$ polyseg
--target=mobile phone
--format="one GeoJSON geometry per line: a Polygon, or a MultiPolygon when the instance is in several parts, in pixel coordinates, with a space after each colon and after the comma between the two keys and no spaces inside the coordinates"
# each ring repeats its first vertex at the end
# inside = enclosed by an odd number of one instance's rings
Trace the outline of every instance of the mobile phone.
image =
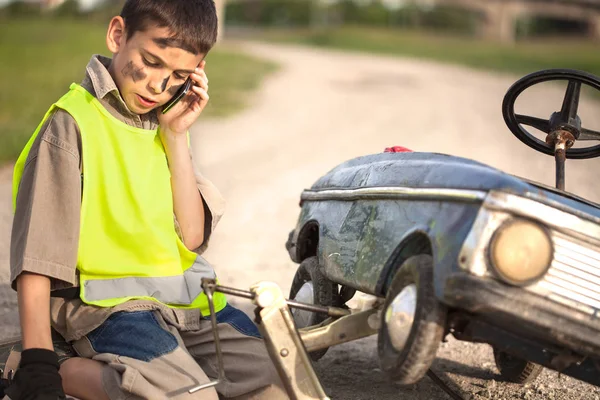
{"type": "Polygon", "coordinates": [[[163,106],[162,113],[164,114],[170,110],[174,106],[186,95],[192,86],[193,82],[191,78],[192,77],[188,77],[184,84],[180,87],[175,95],[163,106]]]}

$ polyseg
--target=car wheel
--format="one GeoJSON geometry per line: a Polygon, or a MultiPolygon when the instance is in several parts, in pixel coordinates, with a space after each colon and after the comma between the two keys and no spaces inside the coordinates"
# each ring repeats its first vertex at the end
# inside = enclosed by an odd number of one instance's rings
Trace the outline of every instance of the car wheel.
{"type": "Polygon", "coordinates": [[[542,372],[544,368],[543,366],[536,364],[494,348],[493,349],[494,357],[496,365],[502,377],[511,382],[522,384],[533,382],[542,372]]]}
{"type": "MultiPolygon", "coordinates": [[[[289,299],[296,301],[324,306],[332,306],[336,305],[338,294],[338,285],[325,277],[319,270],[318,257],[314,256],[306,259],[300,264],[294,277],[291,287],[289,299]]],[[[291,311],[297,328],[300,329],[319,324],[329,317],[325,314],[318,313],[297,309],[292,309],[291,311]]],[[[310,353],[311,358],[316,361],[323,357],[328,349],[323,349],[310,353]]]]}
{"type": "Polygon", "coordinates": [[[381,324],[378,335],[378,348],[379,360],[382,371],[394,382],[401,385],[410,385],[419,381],[427,372],[436,356],[437,350],[444,334],[447,311],[446,307],[435,298],[433,284],[433,262],[430,255],[419,255],[408,259],[397,272],[388,290],[382,312],[381,324]]]}

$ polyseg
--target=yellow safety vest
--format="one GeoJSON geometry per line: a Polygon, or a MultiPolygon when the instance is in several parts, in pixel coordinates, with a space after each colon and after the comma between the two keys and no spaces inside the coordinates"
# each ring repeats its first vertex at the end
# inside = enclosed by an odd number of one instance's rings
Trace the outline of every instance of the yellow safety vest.
{"type": "MultiPolygon", "coordinates": [[[[81,132],[83,165],[84,169],[77,268],[80,272],[81,298],[85,303],[102,307],[112,307],[132,299],[147,299],[157,301],[173,308],[199,308],[203,315],[209,315],[208,301],[201,287],[201,279],[205,277],[214,278],[216,273],[204,259],[186,248],[175,231],[170,173],[164,148],[156,130],[146,130],[130,126],[111,115],[96,98],[79,85],[72,84],[69,91],[50,108],[21,153],[15,165],[13,184],[13,210],[27,155],[43,123],[55,108],[63,109],[73,116],[81,132]]],[[[219,311],[226,306],[226,296],[220,293],[214,293],[215,311],[219,311]]]]}

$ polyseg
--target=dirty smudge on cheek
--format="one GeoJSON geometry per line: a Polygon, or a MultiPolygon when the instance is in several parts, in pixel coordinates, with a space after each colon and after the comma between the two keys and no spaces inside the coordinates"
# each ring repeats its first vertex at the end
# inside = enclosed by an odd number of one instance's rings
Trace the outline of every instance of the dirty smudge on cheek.
{"type": "Polygon", "coordinates": [[[134,65],[133,61],[129,61],[126,65],[122,70],[122,74],[126,77],[131,77],[131,79],[135,82],[145,79],[147,75],[146,74],[143,67],[138,67],[134,65]]]}
{"type": "Polygon", "coordinates": [[[168,76],[167,78],[164,79],[161,86],[161,91],[163,91],[163,93],[166,89],[167,84],[169,80],[168,76]]]}
{"type": "Polygon", "coordinates": [[[183,85],[182,84],[180,85],[174,85],[169,88],[168,93],[172,96],[174,96],[183,85]]]}

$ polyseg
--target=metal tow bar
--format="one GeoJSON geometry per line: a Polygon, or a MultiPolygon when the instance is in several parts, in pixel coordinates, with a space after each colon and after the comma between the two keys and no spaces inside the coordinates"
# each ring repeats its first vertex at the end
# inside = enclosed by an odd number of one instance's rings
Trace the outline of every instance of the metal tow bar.
{"type": "Polygon", "coordinates": [[[201,283],[208,300],[218,363],[218,378],[206,384],[197,386],[189,390],[189,394],[217,385],[224,380],[224,370],[214,307],[213,292],[219,292],[249,299],[257,306],[256,312],[256,322],[260,332],[264,338],[268,352],[276,367],[285,389],[292,400],[329,400],[323,389],[310,361],[308,354],[299,333],[296,329],[289,306],[313,312],[326,313],[333,317],[340,317],[350,315],[350,311],[345,309],[301,303],[286,300],[278,286],[270,282],[261,282],[255,285],[248,291],[217,285],[215,280],[203,278],[201,283]]]}
{"type": "MultiPolygon", "coordinates": [[[[369,336],[377,333],[379,325],[378,309],[372,309],[354,312],[343,308],[322,306],[297,302],[285,299],[278,285],[271,282],[260,282],[251,287],[249,291],[218,285],[214,279],[202,278],[202,287],[207,297],[208,301],[216,350],[218,373],[217,379],[190,389],[188,393],[194,393],[200,390],[215,386],[224,380],[225,375],[214,307],[213,294],[218,292],[251,300],[256,305],[255,314],[255,321],[261,334],[265,340],[265,344],[287,393],[291,400],[329,400],[312,366],[308,353],[317,350],[369,336]],[[289,307],[328,315],[332,317],[318,325],[297,330],[289,307]]],[[[448,387],[433,371],[429,369],[428,374],[434,383],[456,400],[464,400],[461,396],[448,387]]]]}

